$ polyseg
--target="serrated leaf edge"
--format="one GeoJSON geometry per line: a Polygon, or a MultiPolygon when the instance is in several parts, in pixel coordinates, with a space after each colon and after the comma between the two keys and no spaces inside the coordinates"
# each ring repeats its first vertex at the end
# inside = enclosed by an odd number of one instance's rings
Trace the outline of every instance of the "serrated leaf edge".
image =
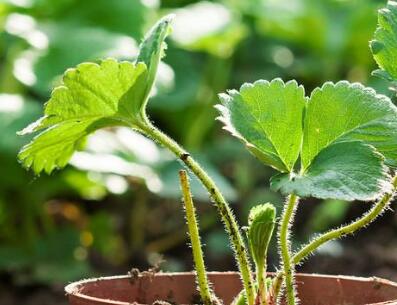
{"type": "MultiPolygon", "coordinates": [[[[307,98],[305,95],[305,88],[301,85],[298,84],[296,80],[290,80],[285,82],[280,78],[276,78],[270,81],[261,79],[256,81],[253,83],[245,83],[240,86],[239,90],[232,89],[225,91],[228,93],[221,93],[217,95],[222,104],[217,104],[213,107],[221,114],[215,118],[219,121],[224,124],[222,128],[233,136],[241,140],[248,148],[251,147],[256,149],[261,152],[256,146],[245,139],[234,127],[231,121],[230,113],[225,104],[232,103],[234,96],[241,95],[244,91],[259,85],[266,86],[270,87],[275,84],[280,84],[283,88],[287,88],[289,86],[296,86],[296,88],[302,90],[303,96],[307,103],[307,98]]],[[[266,151],[269,155],[273,155],[281,161],[286,171],[292,171],[293,167],[289,168],[286,164],[285,160],[278,154],[266,151]]],[[[271,138],[267,136],[275,151],[277,152],[277,148],[273,144],[271,138]]]]}

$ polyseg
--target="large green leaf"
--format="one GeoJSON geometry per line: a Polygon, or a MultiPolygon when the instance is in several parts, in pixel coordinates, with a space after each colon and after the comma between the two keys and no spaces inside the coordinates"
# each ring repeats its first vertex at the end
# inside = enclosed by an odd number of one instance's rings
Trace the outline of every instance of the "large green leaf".
{"type": "Polygon", "coordinates": [[[352,84],[342,81],[335,84],[328,82],[313,91],[306,104],[303,89],[294,82],[285,83],[278,79],[271,82],[259,81],[252,85],[244,85],[240,91],[232,91],[227,95],[220,96],[224,105],[219,107],[222,114],[221,119],[225,124],[225,129],[246,143],[248,149],[266,164],[272,166],[284,174],[276,176],[272,181],[273,188],[287,194],[294,193],[304,197],[309,196],[349,200],[371,200],[383,192],[389,185],[387,171],[384,163],[390,166],[397,166],[397,109],[386,96],[376,94],[374,90],[356,83],[352,84]],[[293,166],[300,155],[301,167],[297,174],[293,166]]]}
{"type": "Polygon", "coordinates": [[[285,83],[280,79],[276,79],[270,82],[262,80],[258,81],[253,84],[244,84],[240,89],[240,91],[232,90],[225,94],[221,94],[220,97],[223,105],[216,105],[221,114],[219,118],[225,125],[224,129],[228,130],[231,134],[243,141],[251,152],[266,164],[271,166],[282,172],[291,172],[299,155],[302,138],[302,121],[305,104],[304,88],[293,81],[285,83]]]}
{"type": "Polygon", "coordinates": [[[65,166],[75,150],[79,148],[87,135],[100,128],[111,126],[130,126],[138,129],[147,122],[145,110],[146,101],[152,87],[161,55],[163,51],[163,42],[168,32],[170,18],[166,17],[156,24],[142,43],[137,63],[121,62],[111,59],[104,60],[99,65],[94,63],[84,63],[79,65],[74,69],[67,70],[63,79],[63,85],[55,88],[50,99],[45,107],[44,116],[23,130],[20,134],[26,134],[45,129],[20,151],[19,156],[25,167],[32,167],[35,172],[39,173],[44,170],[49,173],[56,168],[65,166]]]}
{"type": "Polygon", "coordinates": [[[280,190],[285,194],[295,193],[301,197],[332,198],[344,200],[372,200],[376,198],[389,188],[387,171],[383,163],[383,157],[372,147],[361,142],[341,142],[329,146],[323,150],[313,161],[307,171],[303,174],[280,174],[273,177],[271,181],[271,187],[275,190],[280,190]]]}
{"type": "Polygon", "coordinates": [[[397,80],[397,3],[394,1],[389,1],[386,8],[379,10],[378,19],[378,27],[374,34],[374,38],[371,42],[370,46],[375,60],[382,70],[377,73],[390,80],[397,80]]]}
{"type": "Polygon", "coordinates": [[[373,89],[364,87],[357,83],[351,84],[345,81],[341,81],[335,84],[328,82],[313,91],[308,104],[305,116],[304,125],[304,137],[301,157],[303,170],[306,170],[317,155],[323,150],[333,143],[355,141],[359,140],[374,146],[378,151],[386,157],[388,165],[397,166],[397,109],[386,96],[376,94],[373,89]]]}

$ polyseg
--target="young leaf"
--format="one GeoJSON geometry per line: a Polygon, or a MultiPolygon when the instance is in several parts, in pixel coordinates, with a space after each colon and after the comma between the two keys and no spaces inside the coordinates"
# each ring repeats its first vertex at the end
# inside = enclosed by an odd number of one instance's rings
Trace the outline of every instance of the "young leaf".
{"type": "Polygon", "coordinates": [[[389,80],[397,80],[397,2],[393,1],[389,1],[386,8],[379,10],[378,15],[378,27],[374,35],[374,39],[369,43],[375,60],[381,69],[380,73],[377,69],[376,74],[381,76],[389,80]]]}
{"type": "Polygon", "coordinates": [[[276,213],[275,208],[272,204],[266,203],[253,207],[250,211],[248,219],[248,229],[247,233],[250,250],[256,265],[258,268],[263,268],[266,264],[267,249],[271,239],[274,230],[276,213]]]}
{"type": "Polygon", "coordinates": [[[303,170],[306,170],[317,155],[323,150],[334,143],[342,142],[359,141],[369,144],[375,147],[379,152],[385,156],[387,164],[397,166],[397,109],[386,96],[376,94],[373,89],[364,87],[357,83],[351,84],[345,81],[341,81],[335,84],[328,82],[313,91],[307,106],[304,122],[304,137],[301,157],[303,170]]]}
{"type": "Polygon", "coordinates": [[[137,117],[132,113],[133,105],[136,101],[134,97],[134,89],[138,90],[137,86],[139,78],[147,72],[144,64],[135,65],[127,62],[119,63],[112,59],[108,59],[98,65],[93,63],[85,63],[78,66],[74,69],[69,69],[65,74],[63,80],[64,85],[56,88],[46,105],[43,117],[20,132],[21,135],[28,134],[43,129],[47,129],[34,138],[30,143],[23,147],[18,156],[26,167],[32,167],[37,174],[43,170],[49,173],[55,168],[65,166],[79,142],[92,132],[101,127],[118,125],[139,124],[137,117]]]}
{"type": "Polygon", "coordinates": [[[258,81],[253,84],[244,84],[240,89],[240,91],[232,90],[225,94],[219,95],[223,105],[217,105],[217,109],[220,111],[221,115],[218,119],[225,124],[224,129],[228,130],[231,134],[243,141],[251,152],[266,164],[271,166],[282,172],[290,172],[292,169],[299,155],[302,138],[302,118],[306,100],[303,87],[298,85],[295,81],[285,83],[280,79],[276,79],[270,82],[262,80],[258,81]]]}
{"type": "Polygon", "coordinates": [[[279,190],[283,193],[288,194],[294,193],[302,197],[313,197],[326,199],[330,198],[350,201],[355,200],[372,200],[378,197],[390,188],[389,182],[390,178],[387,173],[387,169],[383,164],[383,157],[371,146],[355,141],[357,142],[342,142],[333,144],[322,150],[315,158],[306,172],[300,175],[292,174],[280,174],[271,178],[271,188],[275,190],[279,190]]]}
{"type": "Polygon", "coordinates": [[[136,61],[146,64],[148,72],[145,84],[145,88],[144,93],[141,100],[141,108],[143,112],[152,87],[154,83],[157,71],[158,65],[162,57],[164,57],[164,52],[166,48],[165,38],[170,34],[171,30],[170,24],[175,15],[171,14],[164,17],[158,21],[146,35],[143,41],[140,46],[140,51],[138,57],[136,61]]]}
{"type": "Polygon", "coordinates": [[[32,167],[37,174],[44,170],[49,173],[56,168],[65,166],[73,153],[80,145],[86,136],[100,128],[112,126],[129,126],[137,129],[147,123],[145,108],[148,96],[153,84],[160,58],[164,48],[163,41],[169,31],[170,17],[165,17],[155,25],[141,44],[140,53],[136,63],[124,62],[118,62],[112,59],[103,60],[99,65],[94,63],[83,63],[72,69],[67,70],[63,79],[63,85],[54,89],[50,99],[45,107],[44,116],[20,132],[23,135],[45,129],[20,151],[18,156],[26,168],[32,167]]]}

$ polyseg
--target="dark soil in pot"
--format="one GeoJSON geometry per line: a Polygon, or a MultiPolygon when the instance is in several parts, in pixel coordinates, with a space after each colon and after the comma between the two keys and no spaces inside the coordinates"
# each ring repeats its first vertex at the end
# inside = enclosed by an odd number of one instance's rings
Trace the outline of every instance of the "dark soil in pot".
{"type": "MultiPolygon", "coordinates": [[[[197,295],[194,275],[190,273],[160,273],[156,274],[146,274],[133,278],[129,276],[120,276],[86,280],[67,285],[66,290],[71,305],[111,305],[152,304],[159,300],[167,301],[172,304],[192,304],[197,303],[197,295]]],[[[397,284],[386,280],[375,278],[363,278],[344,276],[332,276],[309,274],[299,274],[297,278],[298,291],[302,305],[387,305],[397,305],[397,284]]],[[[226,305],[230,304],[241,288],[239,276],[236,272],[225,273],[217,272],[211,272],[209,276],[217,295],[223,300],[226,305]]]]}

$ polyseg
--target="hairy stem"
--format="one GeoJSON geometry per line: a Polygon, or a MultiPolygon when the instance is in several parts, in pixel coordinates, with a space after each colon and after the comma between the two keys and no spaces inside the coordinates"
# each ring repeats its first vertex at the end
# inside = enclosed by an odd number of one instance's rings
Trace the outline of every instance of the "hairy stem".
{"type": "Polygon", "coordinates": [[[241,275],[244,288],[246,292],[247,300],[248,305],[254,305],[254,289],[251,269],[246,250],[246,247],[236,220],[229,206],[218,188],[210,177],[190,155],[190,154],[172,139],[149,123],[140,127],[142,132],[167,148],[177,156],[196,176],[206,188],[215,204],[223,222],[226,230],[230,238],[232,246],[235,252],[238,265],[241,275]]]}
{"type": "Polygon", "coordinates": [[[185,170],[181,170],[179,173],[181,189],[183,194],[183,200],[185,209],[186,217],[193,255],[193,258],[195,266],[197,281],[199,289],[200,295],[202,299],[204,305],[211,305],[215,304],[215,300],[213,300],[212,293],[210,288],[208,279],[206,273],[201,244],[198,226],[195,213],[195,207],[194,207],[187,174],[185,170]]]}
{"type": "MultiPolygon", "coordinates": [[[[329,231],[319,236],[303,247],[293,256],[292,261],[293,264],[298,264],[300,263],[322,245],[328,241],[340,238],[353,233],[373,222],[376,218],[382,214],[389,205],[394,194],[397,188],[397,174],[392,180],[392,190],[384,194],[382,198],[367,212],[361,217],[351,223],[329,231]]],[[[283,272],[278,272],[273,281],[273,294],[276,299],[281,289],[281,285],[284,277],[285,271],[283,272]]]]}
{"type": "Polygon", "coordinates": [[[257,266],[257,277],[258,293],[260,300],[260,304],[262,305],[266,305],[268,304],[267,299],[267,295],[266,276],[266,271],[267,267],[265,266],[257,266]]]}
{"type": "Polygon", "coordinates": [[[279,249],[280,249],[283,268],[283,271],[285,275],[285,282],[286,296],[288,305],[296,305],[296,294],[294,280],[294,264],[292,263],[291,256],[290,233],[290,228],[296,207],[297,207],[298,198],[295,194],[291,194],[288,199],[285,205],[279,228],[279,249]]]}

